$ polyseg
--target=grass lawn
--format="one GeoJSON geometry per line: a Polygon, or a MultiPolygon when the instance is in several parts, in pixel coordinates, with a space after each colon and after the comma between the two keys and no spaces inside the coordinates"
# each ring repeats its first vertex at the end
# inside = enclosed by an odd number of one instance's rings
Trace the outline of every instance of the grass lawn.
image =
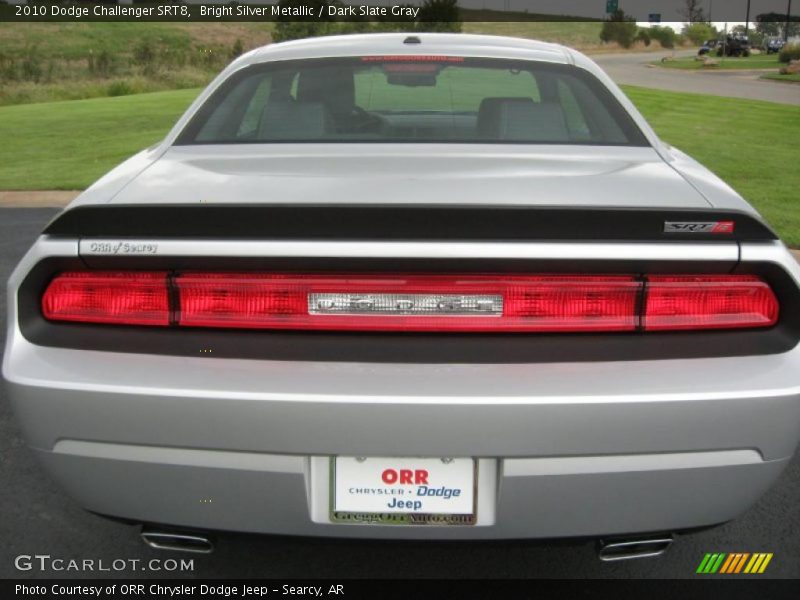
{"type": "MultiPolygon", "coordinates": [[[[625,90],[663,139],[688,153],[713,170],[756,206],[788,243],[800,247],[800,171],[797,167],[797,141],[800,137],[800,108],[781,104],[660,91],[628,86],[625,90]]],[[[125,158],[159,140],[198,93],[197,89],[85,100],[0,107],[0,189],[81,189],[125,158]]]]}
{"type": "Polygon", "coordinates": [[[800,170],[797,163],[797,141],[800,137],[800,107],[766,102],[659,91],[645,88],[625,87],[625,91],[657,132],[662,139],[682,150],[712,170],[754,205],[787,242],[796,247],[800,246],[800,170]]]}
{"type": "Polygon", "coordinates": [[[106,98],[0,107],[0,185],[0,189],[83,189],[109,169],[134,153],[160,140],[200,91],[192,89],[106,98]]]}
{"type": "Polygon", "coordinates": [[[793,82],[800,82],[800,73],[789,74],[773,73],[767,73],[769,74],[762,75],[760,79],[766,79],[771,80],[793,82]]]}
{"type": "MultiPolygon", "coordinates": [[[[709,57],[714,60],[719,62],[719,66],[706,68],[705,70],[715,70],[719,69],[728,70],[732,70],[743,69],[747,70],[760,69],[777,69],[783,64],[778,61],[778,54],[773,54],[769,55],[765,54],[753,55],[749,57],[717,57],[713,52],[709,57]]],[[[703,69],[703,61],[695,60],[694,56],[670,61],[651,63],[662,67],[689,70],[698,70],[703,69]]]]}

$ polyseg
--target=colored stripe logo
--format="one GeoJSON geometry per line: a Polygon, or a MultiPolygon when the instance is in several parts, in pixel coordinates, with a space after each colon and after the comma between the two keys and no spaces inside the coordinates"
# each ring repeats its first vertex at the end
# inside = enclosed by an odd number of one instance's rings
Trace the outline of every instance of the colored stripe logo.
{"type": "Polygon", "coordinates": [[[738,574],[742,573],[747,574],[760,574],[765,572],[767,566],[773,557],[773,553],[706,553],[696,571],[699,574],[738,574]]]}

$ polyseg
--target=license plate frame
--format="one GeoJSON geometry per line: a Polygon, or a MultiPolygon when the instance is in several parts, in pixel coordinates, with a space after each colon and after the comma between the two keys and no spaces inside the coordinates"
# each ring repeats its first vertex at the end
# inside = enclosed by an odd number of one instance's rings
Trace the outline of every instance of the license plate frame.
{"type": "MultiPolygon", "coordinates": [[[[329,515],[331,523],[344,524],[409,526],[421,525],[444,526],[474,526],[477,522],[478,475],[478,460],[469,457],[449,458],[415,457],[373,457],[331,456],[329,462],[329,480],[330,484],[329,515]],[[383,463],[396,463],[401,460],[409,465],[426,466],[433,461],[441,461],[445,464],[450,464],[443,461],[452,461],[467,462],[469,466],[469,476],[471,480],[468,484],[471,495],[471,513],[462,512],[452,513],[437,511],[423,512],[405,511],[383,512],[345,509],[337,509],[337,481],[341,481],[342,476],[337,467],[337,460],[374,461],[379,465],[383,463]]],[[[466,465],[458,465],[463,469],[466,465]]]]}

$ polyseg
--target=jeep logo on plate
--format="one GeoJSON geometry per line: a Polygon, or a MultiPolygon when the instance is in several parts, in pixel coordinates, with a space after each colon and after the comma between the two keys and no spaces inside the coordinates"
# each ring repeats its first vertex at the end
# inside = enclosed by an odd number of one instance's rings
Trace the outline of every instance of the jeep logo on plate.
{"type": "Polygon", "coordinates": [[[668,221],[664,223],[664,233],[701,233],[724,234],[732,234],[734,231],[734,221],[700,222],[670,222],[668,221]]]}

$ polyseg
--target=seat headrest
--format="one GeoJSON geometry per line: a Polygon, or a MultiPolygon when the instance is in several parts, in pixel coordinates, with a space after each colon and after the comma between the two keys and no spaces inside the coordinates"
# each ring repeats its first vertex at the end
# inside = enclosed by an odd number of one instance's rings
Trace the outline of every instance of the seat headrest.
{"type": "Polygon", "coordinates": [[[321,102],[269,102],[263,111],[259,127],[258,138],[264,140],[300,140],[319,139],[325,136],[330,130],[330,116],[321,102]]]}
{"type": "Polygon", "coordinates": [[[355,83],[352,69],[340,67],[321,67],[301,71],[298,78],[297,89],[297,100],[301,102],[319,102],[325,104],[334,115],[350,113],[355,105],[355,83]]]}
{"type": "Polygon", "coordinates": [[[531,98],[521,97],[502,98],[498,96],[482,99],[478,112],[477,123],[478,134],[481,138],[491,140],[522,140],[536,142],[565,142],[570,140],[563,111],[558,104],[549,102],[534,102],[531,98]]]}

